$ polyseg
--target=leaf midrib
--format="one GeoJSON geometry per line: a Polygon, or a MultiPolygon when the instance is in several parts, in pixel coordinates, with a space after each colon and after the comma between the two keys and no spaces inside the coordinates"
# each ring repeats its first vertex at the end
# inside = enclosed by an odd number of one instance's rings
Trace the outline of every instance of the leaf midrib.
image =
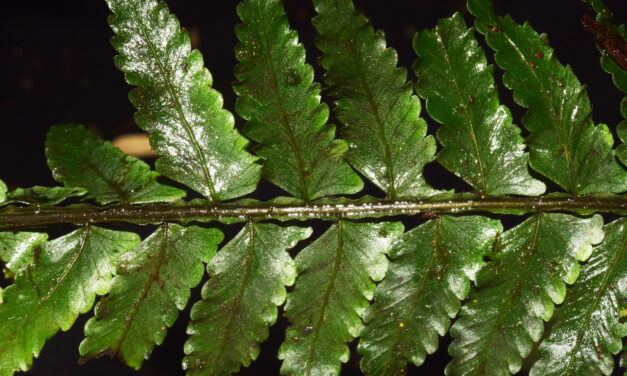
{"type": "MultiPolygon", "coordinates": [[[[58,279],[56,279],[56,283],[43,299],[39,300],[37,305],[33,311],[32,311],[22,319],[20,325],[12,331],[8,339],[5,343],[5,345],[0,348],[0,353],[4,353],[4,350],[9,347],[10,343],[15,337],[18,331],[20,331],[41,308],[50,298],[61,284],[66,278],[75,265],[79,258],[83,253],[89,233],[91,229],[91,225],[85,224],[78,251],[76,253],[69,262],[67,267],[58,279]]],[[[33,284],[34,289],[38,289],[36,285],[33,284]]],[[[58,329],[58,323],[56,322],[54,324],[58,329]]]]}
{"type": "MultiPolygon", "coordinates": [[[[366,97],[369,106],[375,119],[375,123],[378,135],[384,150],[384,161],[386,168],[386,179],[388,183],[388,192],[390,199],[396,199],[397,197],[393,167],[391,150],[385,134],[385,126],[379,115],[379,109],[369,84],[365,79],[366,75],[365,68],[363,64],[363,59],[355,57],[350,59],[351,61],[352,69],[357,70],[357,66],[359,70],[358,76],[360,84],[364,90],[364,96],[366,97]]],[[[354,38],[348,40],[353,50],[361,52],[359,49],[355,49],[354,38]]],[[[367,30],[370,24],[365,24],[361,30],[367,30]]]]}
{"type": "MultiPolygon", "coordinates": [[[[86,166],[90,169],[110,187],[120,199],[121,202],[128,203],[130,199],[129,193],[125,191],[117,184],[111,179],[105,176],[101,170],[94,164],[90,160],[85,161],[86,166]]],[[[125,174],[129,174],[130,168],[126,172],[125,174]]],[[[88,195],[92,196],[92,192],[88,195]]],[[[99,199],[96,196],[95,199],[99,199]]]]}
{"type": "Polygon", "coordinates": [[[222,359],[222,355],[226,347],[226,343],[230,335],[231,330],[235,320],[236,314],[236,307],[240,302],[243,295],[248,284],[252,268],[255,243],[255,231],[254,224],[250,219],[247,224],[249,235],[249,245],[245,260],[245,268],[243,277],[237,293],[229,307],[229,311],[230,313],[217,351],[213,359],[211,371],[213,372],[217,369],[218,361],[222,359]]]}
{"type": "Polygon", "coordinates": [[[115,344],[110,348],[117,353],[122,342],[126,336],[137,316],[136,315],[140,305],[146,298],[152,286],[157,280],[159,278],[159,274],[164,261],[167,247],[169,232],[169,225],[166,221],[163,225],[162,241],[160,246],[157,260],[153,265],[152,271],[148,274],[147,279],[142,288],[141,294],[134,302],[132,310],[127,316],[131,320],[123,320],[123,330],[115,344]]]}
{"type": "Polygon", "coordinates": [[[571,375],[575,360],[575,356],[583,340],[584,330],[588,327],[593,314],[609,284],[612,276],[613,278],[613,270],[618,264],[627,248],[627,229],[626,229],[619,252],[617,252],[616,256],[611,265],[604,273],[605,276],[598,290],[593,303],[588,309],[584,320],[578,332],[576,342],[571,352],[569,359],[567,371],[571,375]]]}
{"type": "Polygon", "coordinates": [[[284,131],[288,138],[288,144],[294,154],[297,163],[300,188],[303,201],[308,202],[310,201],[305,178],[305,164],[303,159],[297,146],[297,142],[292,129],[288,115],[284,109],[282,103],[283,101],[280,94],[278,84],[278,80],[276,76],[276,72],[272,63],[273,61],[277,61],[281,60],[274,57],[271,60],[270,53],[271,49],[268,48],[268,43],[264,32],[260,32],[259,35],[260,43],[263,49],[263,55],[266,66],[270,74],[270,81],[272,92],[279,114],[280,121],[284,131]]]}
{"type": "MultiPolygon", "coordinates": [[[[571,193],[577,195],[578,191],[576,174],[572,158],[572,153],[567,142],[565,141],[566,137],[561,123],[556,116],[557,112],[552,102],[547,96],[547,91],[544,85],[544,81],[539,78],[537,73],[525,56],[508,34],[503,32],[504,37],[507,41],[520,57],[530,74],[535,80],[541,88],[541,96],[544,100],[549,108],[550,117],[558,131],[560,144],[564,147],[564,154],[570,171],[571,193]]],[[[499,20],[504,21],[500,16],[499,20]]]]}
{"type": "Polygon", "coordinates": [[[183,112],[182,106],[175,93],[165,68],[158,56],[156,46],[149,40],[147,31],[145,26],[141,21],[140,17],[137,16],[138,12],[133,2],[129,3],[136,22],[140,29],[139,34],[145,42],[154,60],[158,67],[165,84],[168,92],[175,106],[177,112],[197,157],[200,161],[202,171],[206,185],[209,190],[210,198],[213,201],[219,201],[214,188],[210,173],[207,168],[207,162],[200,146],[194,136],[191,125],[188,121],[183,112]]]}
{"type": "MultiPolygon", "coordinates": [[[[523,267],[521,268],[515,283],[513,284],[507,299],[502,309],[494,322],[494,323],[482,352],[489,348],[495,336],[503,318],[506,312],[512,305],[516,290],[515,286],[519,285],[528,268],[531,263],[529,262],[536,249],[537,238],[539,233],[539,229],[541,225],[541,220],[543,215],[542,211],[536,215],[536,218],[533,235],[525,256],[523,267]]],[[[474,370],[474,376],[482,376],[486,366],[486,361],[485,357],[482,357],[481,361],[474,370]]]]}
{"type": "Polygon", "coordinates": [[[452,69],[452,65],[450,61],[448,50],[446,48],[443,36],[440,31],[440,27],[435,27],[434,32],[441,48],[444,57],[444,61],[448,69],[448,75],[452,78],[452,82],[464,112],[466,118],[479,167],[481,182],[481,194],[484,198],[488,194],[487,190],[486,175],[485,168],[483,164],[483,157],[479,150],[479,148],[472,116],[469,114],[467,106],[458,83],[458,78],[456,74],[457,70],[452,69]]]}
{"type": "Polygon", "coordinates": [[[311,372],[312,364],[314,360],[316,347],[318,338],[322,324],[324,321],[325,314],[328,307],[331,293],[334,287],[334,285],[340,265],[343,249],[343,238],[342,219],[337,220],[338,240],[338,245],[336,250],[336,254],[333,267],[325,293],[322,306],[316,323],[314,329],[314,335],[310,349],[309,356],[306,363],[305,375],[310,376],[311,372]]]}
{"type": "MultiPolygon", "coordinates": [[[[432,267],[437,258],[438,253],[444,262],[446,259],[443,249],[442,250],[441,238],[442,216],[438,216],[438,225],[435,236],[435,245],[432,254],[422,277],[418,288],[415,293],[409,308],[400,323],[408,322],[412,312],[418,303],[426,286],[428,280],[430,280],[429,273],[432,269],[432,267]]],[[[399,345],[402,332],[406,330],[398,324],[395,339],[391,346],[389,346],[391,354],[395,354],[397,346],[399,345]]],[[[387,375],[388,370],[392,367],[392,355],[386,363],[384,368],[383,375],[387,375]]],[[[399,356],[405,356],[399,352],[398,352],[399,356]]],[[[442,288],[448,288],[443,286],[442,286],[442,288]]]]}

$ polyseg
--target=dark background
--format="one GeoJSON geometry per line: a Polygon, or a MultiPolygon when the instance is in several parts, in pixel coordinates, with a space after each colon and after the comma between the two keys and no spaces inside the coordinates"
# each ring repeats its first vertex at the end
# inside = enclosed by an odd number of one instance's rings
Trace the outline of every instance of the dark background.
{"type": "MultiPolygon", "coordinates": [[[[130,89],[112,63],[114,52],[108,41],[112,33],[106,22],[108,11],[104,1],[81,0],[37,1],[4,1],[0,31],[0,117],[0,178],[11,188],[35,185],[55,185],[47,168],[44,153],[45,134],[51,125],[69,122],[83,124],[109,140],[120,134],[138,131],[133,119],[134,110],[126,98],[130,89]]],[[[570,64],[582,83],[586,83],[593,107],[595,123],[607,123],[613,131],[620,120],[619,105],[622,95],[612,84],[611,77],[600,69],[598,52],[591,37],[581,26],[582,16],[592,10],[577,0],[497,0],[500,11],[512,13],[517,22],[528,20],[536,30],[547,33],[558,58],[563,64],[570,64]]],[[[142,371],[135,373],[116,360],[105,358],[92,360],[78,367],[78,345],[83,335],[83,327],[88,315],[82,315],[71,330],[48,341],[29,374],[36,375],[183,375],[180,367],[189,307],[169,332],[164,345],[156,348],[151,359],[144,364],[142,371]]],[[[214,87],[223,94],[225,107],[233,112],[235,98],[231,86],[235,61],[233,50],[236,43],[233,27],[239,22],[235,13],[236,1],[169,0],[171,9],[190,32],[196,48],[200,49],[214,78],[214,87]]],[[[411,47],[411,38],[416,31],[433,27],[438,19],[459,11],[471,22],[463,0],[361,0],[355,0],[356,5],[363,8],[377,29],[385,29],[390,46],[398,50],[400,66],[410,68],[415,57],[411,47]]],[[[308,62],[315,66],[318,81],[323,73],[316,63],[319,53],[312,42],[316,35],[309,21],[314,13],[311,3],[305,0],[284,0],[290,22],[298,32],[308,51],[308,62]]],[[[250,368],[241,370],[241,375],[277,375],[280,365],[275,355],[283,337],[286,321],[281,315],[262,349],[259,359],[250,368]]],[[[426,167],[426,178],[434,187],[465,190],[469,188],[434,164],[426,167]]],[[[449,359],[446,351],[450,338],[441,339],[439,351],[430,357],[421,368],[422,374],[441,374],[449,359]]],[[[627,23],[627,2],[623,0],[606,0],[606,4],[614,11],[616,23],[627,23]]],[[[501,87],[501,101],[511,109],[516,123],[520,124],[524,110],[513,103],[511,93],[501,87]]],[[[262,183],[255,197],[268,198],[281,192],[268,183],[262,183]]],[[[354,356],[343,368],[343,375],[358,374],[358,356],[354,356]]],[[[419,223],[418,219],[402,218],[407,230],[419,223]]],[[[312,225],[319,234],[327,225],[313,221],[312,225]]],[[[423,112],[432,134],[437,125],[423,112]]],[[[368,194],[382,196],[372,185],[365,187],[368,194]]],[[[200,297],[199,289],[194,289],[189,306],[200,297]]],[[[506,226],[519,222],[520,218],[505,218],[506,226]]],[[[227,239],[240,228],[236,226],[226,231],[227,239]]],[[[134,228],[143,234],[149,233],[151,228],[134,228]]],[[[419,374],[417,368],[410,368],[409,374],[419,374]]],[[[497,69],[497,82],[502,73],[497,69]]],[[[238,127],[243,121],[236,117],[238,127]]],[[[487,58],[492,62],[490,50],[487,58]]]]}

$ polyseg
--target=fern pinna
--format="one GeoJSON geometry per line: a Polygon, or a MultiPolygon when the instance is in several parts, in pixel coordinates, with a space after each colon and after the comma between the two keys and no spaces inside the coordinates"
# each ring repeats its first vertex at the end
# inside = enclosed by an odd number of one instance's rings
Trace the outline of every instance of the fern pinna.
{"type": "MultiPolygon", "coordinates": [[[[448,332],[452,338],[446,375],[511,375],[523,370],[533,375],[609,375],[626,362],[623,351],[627,334],[627,198],[627,120],[616,126],[617,143],[607,125],[593,123],[588,95],[572,71],[557,60],[544,35],[495,12],[490,0],[468,0],[468,9],[503,73],[502,81],[526,113],[518,126],[499,98],[494,71],[472,28],[459,13],[439,21],[434,29],[419,32],[413,37],[415,83],[397,63],[397,53],[351,0],[313,0],[324,87],[317,81],[280,0],[242,0],[237,9],[238,16],[235,77],[236,112],[245,122],[240,134],[200,55],[165,3],[154,0],[108,0],[117,66],[130,84],[137,125],[148,133],[151,146],[159,155],[154,168],[101,140],[81,125],[55,125],[49,131],[44,151],[54,178],[64,186],[8,189],[0,180],[0,254],[9,286],[2,291],[0,307],[0,376],[28,370],[51,336],[72,326],[79,315],[93,310],[78,350],[82,361],[111,354],[138,370],[186,307],[192,305],[182,366],[188,375],[231,375],[255,361],[280,312],[288,319],[285,337],[278,351],[282,375],[337,375],[350,357],[359,357],[362,372],[369,375],[398,375],[424,362],[448,332]],[[427,163],[438,163],[472,189],[467,192],[433,188],[422,174],[427,163]],[[262,202],[251,197],[261,178],[281,189],[285,195],[262,202]],[[41,227],[61,223],[77,227],[74,231],[51,240],[41,227]],[[133,224],[153,224],[154,232],[143,240],[130,230],[133,224]],[[374,184],[382,197],[357,196],[366,180],[374,184]],[[401,220],[418,215],[425,217],[417,227],[406,229],[401,220]],[[437,131],[432,136],[421,114],[422,102],[437,131]],[[207,273],[199,300],[190,302],[191,292],[207,273]],[[330,107],[320,99],[328,94],[339,126],[329,123],[330,107]],[[503,215],[518,215],[518,225],[503,227],[503,215]],[[226,239],[221,229],[239,225],[239,233],[226,239]],[[308,227],[314,219],[327,221],[322,232],[308,227]],[[121,230],[101,225],[128,222],[121,230]],[[355,352],[350,343],[359,338],[355,352]]],[[[627,93],[627,34],[624,26],[612,25],[612,14],[600,0],[586,0],[597,15],[587,21],[601,52],[601,64],[621,91],[627,93]]],[[[619,107],[627,117],[627,99],[619,107]]]]}

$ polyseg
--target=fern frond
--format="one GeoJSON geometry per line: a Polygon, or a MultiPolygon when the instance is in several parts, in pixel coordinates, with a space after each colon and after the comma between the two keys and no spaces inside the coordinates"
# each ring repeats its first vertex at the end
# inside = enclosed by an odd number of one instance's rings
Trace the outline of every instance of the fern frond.
{"type": "Polygon", "coordinates": [[[342,140],[335,140],[335,126],[325,124],[328,118],[328,107],[320,102],[320,89],[318,84],[313,84],[313,68],[305,62],[305,51],[295,31],[290,28],[280,0],[246,0],[239,4],[237,10],[243,23],[235,29],[240,42],[236,48],[236,56],[240,62],[235,69],[235,75],[238,80],[234,87],[238,97],[236,107],[238,114],[248,121],[244,133],[261,144],[255,150],[264,159],[263,176],[280,187],[306,202],[325,196],[343,193],[348,194],[355,193],[363,189],[363,182],[342,158],[349,146],[342,140]]]}
{"type": "Polygon", "coordinates": [[[387,260],[385,256],[391,246],[403,234],[403,226],[400,222],[370,223],[359,223],[340,219],[321,236],[297,255],[296,260],[299,275],[293,291],[288,294],[285,310],[290,323],[286,333],[286,338],[279,350],[278,358],[284,360],[281,369],[282,374],[311,376],[316,375],[339,375],[341,362],[347,362],[349,358],[348,342],[357,337],[362,323],[361,319],[372,298],[375,288],[374,282],[383,279],[387,266],[387,260]]]}
{"type": "Polygon", "coordinates": [[[189,338],[185,345],[186,356],[183,363],[188,375],[228,375],[239,370],[241,365],[247,366],[258,357],[260,348],[259,344],[268,338],[268,327],[276,321],[278,306],[282,305],[286,297],[285,287],[293,284],[296,277],[296,264],[287,251],[311,235],[311,229],[294,226],[284,228],[273,224],[262,224],[249,221],[239,234],[218,252],[207,267],[211,278],[203,287],[202,300],[194,304],[188,329],[189,338]]]}
{"type": "Polygon", "coordinates": [[[12,278],[22,270],[35,262],[35,258],[41,253],[41,248],[48,238],[48,234],[33,232],[0,232],[0,259],[4,264],[4,269],[5,277],[12,278]]]}
{"type": "Polygon", "coordinates": [[[202,55],[196,50],[192,51],[188,34],[180,29],[179,21],[169,11],[165,3],[154,0],[106,0],[113,13],[108,20],[116,35],[111,42],[119,54],[115,60],[116,64],[124,73],[128,83],[138,87],[131,91],[130,98],[138,111],[135,117],[137,124],[149,133],[151,146],[160,156],[156,163],[157,170],[167,177],[185,184],[215,202],[237,197],[252,192],[256,187],[260,173],[260,167],[245,149],[248,142],[233,128],[234,122],[232,114],[222,108],[222,98],[219,93],[211,89],[212,81],[209,71],[203,67],[202,55]]]}
{"type": "Polygon", "coordinates": [[[117,355],[128,365],[138,370],[141,366],[144,359],[148,359],[155,345],[163,342],[168,329],[177,318],[179,311],[184,309],[190,296],[190,289],[199,284],[204,274],[203,264],[211,259],[224,235],[217,229],[207,229],[194,226],[186,227],[166,223],[131,251],[123,255],[117,263],[117,276],[113,279],[109,295],[99,302],[95,309],[95,316],[85,324],[85,338],[80,346],[80,353],[83,361],[89,358],[106,354],[117,355]]]}
{"type": "Polygon", "coordinates": [[[600,192],[612,192],[619,193],[627,190],[627,171],[619,165],[614,156],[612,135],[606,125],[594,126],[590,116],[591,108],[585,88],[580,84],[570,67],[561,65],[553,54],[553,50],[549,47],[546,35],[538,35],[527,22],[521,27],[508,15],[503,18],[495,14],[490,0],[468,0],[468,8],[475,17],[477,30],[486,35],[487,42],[496,52],[494,61],[506,71],[503,80],[505,85],[514,91],[514,101],[529,110],[521,123],[531,132],[528,142],[530,149],[529,161],[532,168],[553,181],[571,194],[582,194],[600,192]]]}
{"type": "Polygon", "coordinates": [[[405,233],[390,251],[391,262],[385,278],[377,287],[374,297],[376,303],[369,307],[364,316],[365,325],[361,330],[358,351],[364,355],[360,366],[366,375],[403,375],[408,362],[418,365],[422,364],[427,353],[433,353],[438,347],[438,335],[442,336],[447,332],[451,318],[455,317],[461,305],[459,300],[465,298],[470,288],[470,281],[483,264],[483,255],[487,254],[497,234],[503,230],[500,222],[479,216],[456,217],[441,216],[405,233]]]}
{"type": "Polygon", "coordinates": [[[623,218],[604,227],[605,235],[604,242],[595,248],[591,257],[582,267],[579,279],[568,291],[564,303],[556,309],[551,325],[550,335],[541,344],[537,351],[538,359],[529,373],[533,376],[572,375],[590,376],[597,375],[611,375],[614,369],[614,359],[611,357],[622,349],[621,337],[627,336],[627,327],[619,322],[620,312],[627,309],[627,305],[623,299],[627,296],[627,287],[624,280],[627,275],[627,220],[623,218]]]}
{"type": "Polygon", "coordinates": [[[103,295],[108,291],[112,274],[115,269],[115,263],[119,255],[131,249],[140,241],[136,234],[109,230],[88,225],[65,236],[45,243],[41,252],[31,265],[21,270],[15,278],[15,283],[2,292],[3,302],[0,306],[0,336],[3,340],[0,344],[0,375],[8,376],[19,370],[26,371],[31,365],[33,356],[37,357],[47,339],[56,333],[59,329],[68,330],[75,321],[78,314],[87,312],[93,306],[96,294],[103,295]]]}
{"type": "Polygon", "coordinates": [[[433,31],[426,31],[416,34],[413,44],[419,58],[414,65],[414,70],[419,79],[415,87],[420,96],[426,99],[426,108],[430,116],[444,125],[438,129],[437,138],[444,148],[437,154],[438,162],[461,178],[483,196],[496,196],[509,194],[538,195],[544,192],[545,185],[531,176],[527,165],[528,157],[519,128],[511,123],[512,117],[506,106],[500,106],[493,78],[493,67],[487,65],[486,60],[474,37],[474,29],[467,29],[461,14],[457,13],[450,18],[441,19],[433,31]]]}
{"type": "Polygon", "coordinates": [[[351,145],[346,157],[350,164],[384,191],[389,198],[408,198],[433,195],[438,192],[426,183],[422,175],[423,167],[432,160],[436,149],[435,141],[432,136],[426,136],[427,124],[419,115],[421,108],[419,99],[413,95],[412,85],[406,79],[406,69],[396,67],[397,55],[395,49],[386,47],[384,32],[375,32],[368,20],[361,12],[355,11],[352,0],[315,0],[314,5],[319,14],[313,21],[315,27],[320,34],[316,44],[323,53],[320,63],[327,70],[325,81],[329,88],[329,94],[336,99],[335,115],[346,127],[341,130],[343,138],[351,145]]]}
{"type": "Polygon", "coordinates": [[[573,284],[579,273],[579,261],[589,258],[593,245],[603,240],[602,219],[599,215],[586,219],[564,214],[550,213],[539,213],[514,228],[503,233],[499,240],[498,248],[491,256],[492,260],[478,272],[476,280],[477,290],[472,292],[462,308],[458,319],[449,331],[454,338],[448,350],[454,358],[445,369],[447,375],[506,375],[520,371],[522,361],[530,352],[534,343],[542,337],[543,323],[551,318],[555,304],[561,304],[565,295],[565,282],[573,284]]]}
{"type": "Polygon", "coordinates": [[[152,171],[146,163],[132,156],[125,154],[107,142],[101,140],[81,126],[68,125],[52,126],[46,139],[46,154],[49,166],[55,179],[69,187],[81,187],[88,191],[87,198],[91,198],[100,203],[105,204],[113,202],[134,203],[140,203],[166,201],[171,201],[184,197],[185,191],[156,182],[160,173],[152,171]]]}

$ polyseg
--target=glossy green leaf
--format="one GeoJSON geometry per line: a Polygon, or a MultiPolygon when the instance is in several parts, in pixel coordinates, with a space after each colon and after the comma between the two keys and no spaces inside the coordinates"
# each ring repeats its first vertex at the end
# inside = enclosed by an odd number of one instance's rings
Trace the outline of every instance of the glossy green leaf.
{"type": "Polygon", "coordinates": [[[33,356],[38,356],[46,340],[56,333],[59,329],[68,330],[77,318],[78,314],[87,312],[92,308],[96,294],[102,295],[108,292],[112,273],[115,269],[115,263],[119,255],[133,248],[139,241],[137,234],[108,230],[88,225],[60,238],[47,242],[32,266],[21,270],[15,279],[15,283],[3,291],[3,302],[0,306],[0,336],[3,340],[0,344],[0,376],[10,375],[19,370],[26,371],[31,365],[33,356]]]}
{"type": "Polygon", "coordinates": [[[286,333],[286,338],[279,351],[278,357],[283,360],[281,374],[313,376],[317,375],[322,376],[339,375],[341,362],[347,362],[349,358],[348,343],[356,337],[362,324],[361,319],[373,296],[375,283],[383,278],[387,268],[387,259],[385,255],[393,243],[403,234],[403,226],[400,222],[386,223],[357,223],[340,219],[316,240],[297,255],[296,259],[299,275],[293,291],[288,294],[285,310],[290,323],[286,333]]]}
{"type": "Polygon", "coordinates": [[[88,191],[87,197],[94,199],[98,202],[104,204],[117,201],[125,203],[142,203],[160,201],[172,201],[185,196],[185,192],[177,188],[161,184],[157,180],[159,174],[151,170],[147,164],[132,156],[123,153],[109,143],[99,139],[92,133],[81,126],[68,124],[52,127],[48,133],[46,144],[46,155],[48,159],[48,164],[56,180],[63,183],[68,187],[81,187],[88,191]]]}
{"type": "Polygon", "coordinates": [[[155,167],[164,175],[188,186],[213,201],[219,201],[244,195],[255,190],[260,174],[260,167],[245,149],[248,141],[235,130],[232,114],[222,108],[222,96],[211,88],[212,79],[208,70],[204,68],[202,55],[196,50],[192,51],[188,34],[182,31],[176,17],[170,13],[166,4],[155,0],[106,0],[113,13],[109,18],[109,22],[116,35],[111,43],[119,53],[115,60],[117,66],[124,72],[128,83],[138,87],[130,92],[130,99],[137,109],[135,119],[138,125],[149,133],[151,146],[160,156],[155,167]]]}
{"type": "Polygon", "coordinates": [[[414,48],[419,58],[414,65],[414,70],[419,78],[416,88],[421,97],[426,99],[426,108],[430,116],[442,124],[436,135],[443,148],[437,155],[439,163],[461,178],[483,196],[496,196],[509,194],[528,195],[539,195],[545,191],[545,185],[531,176],[527,164],[528,156],[524,151],[525,147],[519,128],[512,124],[512,118],[508,108],[500,105],[493,77],[493,66],[488,66],[484,54],[474,38],[474,29],[467,29],[461,14],[457,13],[450,18],[440,20],[434,30],[425,30],[414,37],[414,48]]]}
{"type": "Polygon", "coordinates": [[[549,336],[541,344],[537,352],[539,359],[530,371],[530,375],[535,376],[581,375],[579,376],[611,375],[614,369],[614,360],[611,356],[622,350],[622,336],[627,336],[627,324],[619,324],[620,310],[627,310],[627,303],[623,300],[627,295],[627,219],[623,218],[604,227],[606,236],[603,243],[595,248],[589,261],[582,266],[579,278],[575,284],[569,289],[563,304],[557,308],[551,323],[551,330],[549,336]]]}
{"type": "Polygon", "coordinates": [[[249,221],[239,234],[218,252],[208,265],[208,271],[211,278],[203,287],[202,300],[193,305],[188,331],[189,338],[185,345],[186,356],[183,363],[188,375],[228,375],[238,371],[241,365],[248,366],[259,354],[261,342],[265,341],[268,336],[268,327],[277,320],[277,306],[282,305],[286,297],[285,287],[293,284],[296,277],[296,268],[294,260],[289,256],[288,250],[311,235],[312,229],[294,226],[286,227],[249,221]]]}
{"type": "Polygon", "coordinates": [[[614,156],[612,135],[606,125],[595,126],[590,116],[591,106],[585,89],[579,82],[570,67],[561,65],[549,47],[546,35],[538,35],[527,22],[521,27],[508,15],[503,18],[496,15],[489,0],[468,0],[468,8],[475,17],[477,30],[486,35],[488,44],[496,51],[495,62],[506,71],[503,80],[506,86],[514,91],[514,101],[529,110],[521,122],[532,134],[527,140],[530,150],[529,162],[532,168],[553,181],[571,194],[582,194],[598,192],[622,192],[627,190],[627,171],[619,165],[614,156]]]}
{"type": "Polygon", "coordinates": [[[204,274],[203,263],[208,262],[215,253],[218,243],[222,241],[223,235],[219,230],[211,228],[207,229],[194,226],[186,227],[166,223],[131,251],[122,256],[117,265],[117,275],[113,280],[109,294],[95,307],[95,316],[88,321],[85,327],[86,337],[80,345],[80,354],[84,359],[106,354],[119,356],[127,365],[136,369],[140,368],[144,359],[148,359],[155,345],[160,345],[164,339],[168,329],[177,318],[180,310],[184,310],[190,295],[190,289],[199,284],[204,274]]]}
{"type": "Polygon", "coordinates": [[[0,203],[4,202],[6,200],[6,196],[7,188],[5,184],[1,179],[0,181],[0,203]]]}
{"type": "Polygon", "coordinates": [[[465,298],[470,288],[470,281],[484,263],[482,256],[490,250],[497,234],[503,230],[500,222],[479,216],[468,216],[462,217],[442,216],[428,222],[404,234],[390,252],[391,261],[384,280],[377,287],[374,297],[376,303],[369,307],[364,316],[365,325],[361,331],[358,352],[362,354],[361,369],[368,375],[404,375],[408,361],[418,365],[422,364],[427,353],[434,353],[438,346],[438,335],[443,336],[447,332],[451,318],[455,317],[461,305],[459,300],[465,298]]]}
{"type": "Polygon", "coordinates": [[[28,205],[55,205],[71,197],[79,197],[84,195],[88,192],[85,189],[77,187],[50,187],[35,186],[28,188],[18,188],[6,194],[7,200],[3,204],[14,204],[16,203],[28,205]]]}
{"type": "Polygon", "coordinates": [[[41,249],[48,237],[46,233],[26,232],[0,232],[0,260],[4,261],[5,277],[12,278],[29,265],[33,264],[37,256],[41,253],[41,249]]]}
{"type": "Polygon", "coordinates": [[[235,75],[238,80],[234,87],[238,97],[236,107],[238,114],[248,121],[244,131],[247,136],[260,143],[255,152],[264,159],[263,176],[267,179],[295,196],[307,201],[328,195],[356,193],[362,189],[363,183],[359,177],[342,158],[348,147],[344,140],[334,140],[336,127],[326,124],[328,117],[328,107],[320,102],[320,86],[313,83],[314,69],[305,62],[305,51],[295,31],[291,30],[280,0],[246,0],[239,4],[237,11],[244,24],[237,26],[236,33],[240,42],[236,48],[236,56],[240,62],[235,69],[235,75]]]}
{"type": "Polygon", "coordinates": [[[476,280],[477,289],[470,294],[450,332],[454,339],[449,348],[449,352],[454,358],[445,369],[446,375],[507,375],[520,371],[523,359],[531,352],[533,344],[541,338],[543,331],[543,321],[548,321],[553,314],[554,304],[562,304],[566,290],[565,282],[572,285],[579,273],[579,261],[589,258],[593,245],[603,240],[602,220],[600,216],[582,218],[556,213],[542,213],[533,216],[521,224],[502,234],[497,248],[491,256],[491,260],[478,272],[476,280]]]}
{"type": "Polygon", "coordinates": [[[350,164],[384,191],[389,198],[430,196],[437,192],[424,181],[422,174],[424,165],[432,160],[436,149],[435,141],[431,135],[426,137],[427,123],[419,116],[421,108],[419,99],[413,95],[412,85],[407,80],[406,69],[396,67],[397,55],[393,48],[387,48],[383,32],[374,32],[372,25],[362,13],[355,10],[351,0],[315,0],[314,5],[319,14],[313,21],[315,27],[320,34],[316,44],[323,53],[320,63],[326,69],[325,82],[329,87],[329,94],[336,99],[335,115],[345,126],[342,130],[342,137],[347,140],[350,147],[347,158],[350,164]]]}

